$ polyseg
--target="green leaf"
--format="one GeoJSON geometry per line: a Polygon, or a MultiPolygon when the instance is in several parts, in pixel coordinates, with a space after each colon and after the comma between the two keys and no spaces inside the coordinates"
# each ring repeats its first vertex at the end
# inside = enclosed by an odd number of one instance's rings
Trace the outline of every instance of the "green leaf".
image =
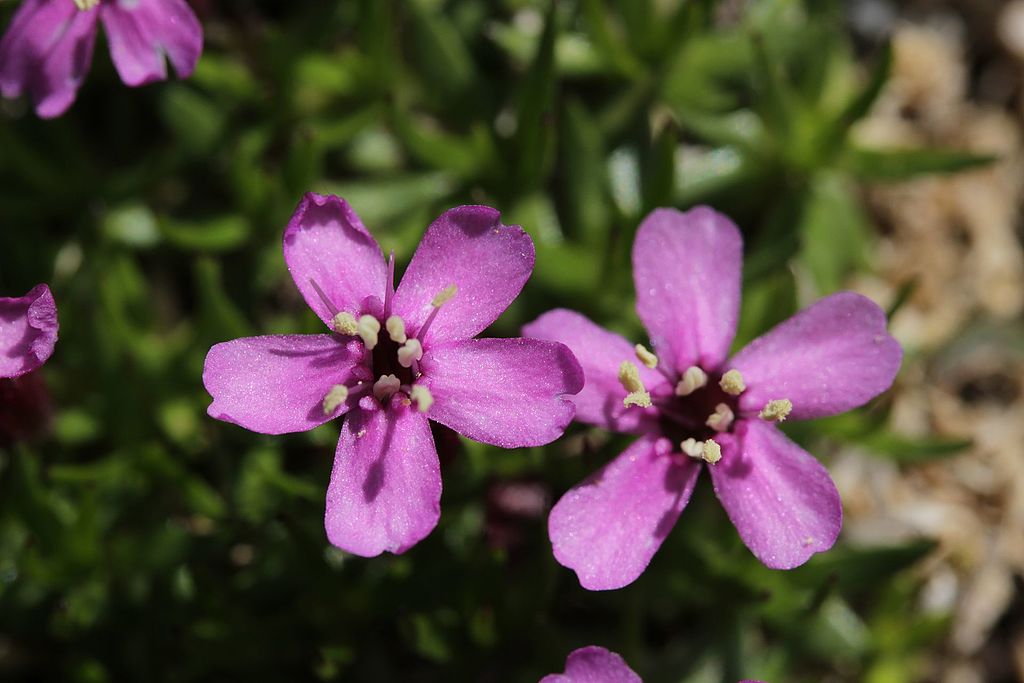
{"type": "Polygon", "coordinates": [[[892,45],[887,43],[870,74],[868,81],[860,91],[856,93],[829,123],[825,125],[819,136],[819,144],[824,157],[841,147],[851,126],[866,115],[874,104],[890,76],[893,57],[892,45]]]}
{"type": "Polygon", "coordinates": [[[199,251],[214,252],[230,250],[244,243],[249,238],[250,226],[246,220],[236,215],[227,215],[196,221],[182,221],[164,217],[160,225],[164,237],[170,242],[181,248],[199,251]]]}
{"type": "Polygon", "coordinates": [[[430,83],[429,87],[446,94],[456,94],[466,89],[474,79],[475,73],[474,64],[461,36],[443,11],[428,8],[424,0],[413,0],[403,4],[410,12],[412,40],[415,56],[412,66],[423,73],[425,83],[430,83]]]}
{"type": "Polygon", "coordinates": [[[543,34],[520,96],[514,145],[517,161],[516,170],[517,186],[526,189],[539,186],[545,180],[550,136],[550,128],[546,118],[551,112],[554,99],[555,71],[554,66],[554,48],[557,31],[554,3],[551,3],[545,22],[543,34]]]}
{"type": "Polygon", "coordinates": [[[836,175],[819,175],[813,183],[804,208],[799,226],[801,245],[799,260],[808,268],[821,294],[831,293],[841,288],[847,277],[855,267],[865,265],[867,261],[868,231],[869,227],[860,202],[846,180],[836,175]]]}
{"type": "Polygon", "coordinates": [[[953,439],[935,436],[917,437],[909,437],[887,431],[881,431],[870,434],[858,442],[874,453],[896,462],[906,464],[928,462],[958,455],[974,443],[968,439],[953,439]]]}
{"type": "Polygon", "coordinates": [[[987,166],[998,160],[998,156],[977,154],[962,151],[935,149],[915,149],[881,150],[858,148],[854,147],[846,151],[842,165],[848,171],[859,178],[866,180],[902,180],[921,175],[953,173],[987,166]]]}

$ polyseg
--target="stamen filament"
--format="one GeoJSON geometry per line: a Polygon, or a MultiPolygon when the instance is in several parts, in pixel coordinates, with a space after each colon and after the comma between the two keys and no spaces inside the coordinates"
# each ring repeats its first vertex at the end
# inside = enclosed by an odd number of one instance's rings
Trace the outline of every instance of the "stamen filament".
{"type": "Polygon", "coordinates": [[[384,317],[390,316],[393,297],[395,289],[394,284],[395,256],[394,250],[391,250],[388,263],[388,273],[385,293],[384,310],[384,317]]]}
{"type": "Polygon", "coordinates": [[[310,278],[309,281],[312,286],[321,300],[323,302],[332,318],[338,314],[339,310],[333,303],[314,279],[310,278]]]}
{"type": "Polygon", "coordinates": [[[421,341],[425,340],[427,331],[436,317],[441,306],[451,300],[457,294],[457,287],[454,283],[449,285],[435,296],[431,302],[433,309],[417,332],[416,337],[421,341]]]}

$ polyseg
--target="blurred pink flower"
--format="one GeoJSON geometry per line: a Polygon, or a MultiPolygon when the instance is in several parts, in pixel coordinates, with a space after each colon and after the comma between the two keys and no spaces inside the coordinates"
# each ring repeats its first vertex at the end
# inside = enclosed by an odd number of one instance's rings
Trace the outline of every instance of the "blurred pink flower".
{"type": "Polygon", "coordinates": [[[47,285],[39,284],[21,298],[0,298],[0,378],[18,377],[39,368],[52,354],[58,337],[58,322],[55,301],[47,285]]]}
{"type": "Polygon", "coordinates": [[[332,332],[314,335],[280,335],[245,338],[215,345],[207,355],[203,379],[212,398],[209,415],[258,432],[275,434],[308,430],[346,413],[327,496],[325,523],[329,541],[342,549],[363,556],[403,552],[425,537],[438,522],[441,485],[437,453],[427,418],[472,439],[508,448],[543,445],[561,436],[576,410],[567,395],[579,392],[584,377],[578,363],[564,344],[534,339],[473,339],[499,316],[520,292],[534,266],[532,238],[519,227],[502,225],[497,210],[481,206],[458,207],[442,214],[427,230],[396,291],[394,284],[394,257],[386,262],[378,245],[346,202],[338,197],[306,194],[284,233],[284,258],[299,291],[332,332]]]}
{"type": "Polygon", "coordinates": [[[567,343],[583,366],[586,384],[575,400],[579,421],[640,436],[624,453],[559,499],[549,518],[549,531],[557,561],[575,571],[584,587],[594,590],[615,589],[631,583],[643,572],[690,498],[703,461],[708,462],[714,490],[745,544],[768,568],[787,569],[802,565],[812,554],[832,548],[842,524],[842,501],[826,469],[772,424],[788,418],[805,419],[837,414],[863,404],[891,386],[903,354],[897,342],[887,334],[884,311],[863,296],[848,292],[834,294],[801,311],[728,359],[740,305],[742,238],[736,226],[723,215],[703,206],[684,213],[671,209],[654,210],[640,225],[632,251],[638,313],[651,337],[656,354],[602,328],[576,312],[556,309],[524,327],[524,335],[567,343]]]}
{"type": "Polygon", "coordinates": [[[165,57],[170,60],[178,76],[184,79],[192,74],[202,50],[203,36],[201,25],[185,0],[25,0],[15,14],[12,22],[0,42],[0,93],[8,99],[29,92],[39,117],[52,118],[62,115],[72,104],[91,62],[98,21],[104,24],[112,60],[123,82],[133,87],[167,78],[165,57]]]}
{"type": "Polygon", "coordinates": [[[540,683],[641,683],[641,679],[626,663],[621,656],[598,646],[590,646],[574,650],[567,658],[564,674],[550,674],[541,679],[540,683]]]}

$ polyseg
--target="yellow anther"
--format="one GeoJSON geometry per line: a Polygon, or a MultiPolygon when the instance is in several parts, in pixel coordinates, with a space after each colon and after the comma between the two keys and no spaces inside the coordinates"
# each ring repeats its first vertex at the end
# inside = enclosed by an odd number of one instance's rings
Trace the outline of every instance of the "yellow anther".
{"type": "Polygon", "coordinates": [[[358,332],[358,322],[352,314],[345,312],[339,312],[334,317],[332,321],[333,330],[341,334],[355,336],[358,332]]]}
{"type": "Polygon", "coordinates": [[[385,326],[391,340],[397,343],[402,344],[406,342],[407,337],[404,322],[402,318],[396,315],[391,315],[386,321],[385,326]]]}
{"type": "Polygon", "coordinates": [[[721,388],[728,394],[735,396],[740,395],[746,388],[742,375],[738,370],[731,369],[723,375],[719,383],[721,388]]]}
{"type": "Polygon", "coordinates": [[[357,333],[363,341],[367,350],[373,350],[378,342],[378,337],[380,330],[380,323],[374,316],[366,314],[359,318],[357,328],[357,333]]]}
{"type": "Polygon", "coordinates": [[[383,375],[375,382],[372,390],[374,397],[383,402],[398,391],[401,385],[400,380],[393,374],[383,375]]]}
{"type": "Polygon", "coordinates": [[[722,454],[720,445],[713,439],[706,439],[703,444],[702,456],[705,461],[712,465],[721,460],[722,454]]]}
{"type": "Polygon", "coordinates": [[[727,404],[720,403],[715,406],[715,412],[707,418],[705,424],[716,431],[721,432],[726,431],[731,425],[734,420],[734,413],[727,404]]]}
{"type": "Polygon", "coordinates": [[[787,399],[768,400],[758,416],[763,420],[780,422],[784,421],[792,411],[793,405],[791,401],[787,399]]]}
{"type": "Polygon", "coordinates": [[[635,344],[635,352],[638,359],[644,365],[648,368],[652,369],[657,367],[659,361],[656,355],[650,351],[642,344],[635,344]]]}
{"type": "Polygon", "coordinates": [[[399,348],[397,354],[399,364],[403,367],[409,368],[414,361],[419,361],[423,355],[422,345],[418,339],[408,339],[403,346],[399,348]]]}
{"type": "Polygon", "coordinates": [[[99,4],[100,0],[74,0],[75,4],[79,10],[84,11],[88,10],[94,7],[99,4]]]}
{"type": "Polygon", "coordinates": [[[647,391],[639,391],[635,392],[631,392],[624,398],[623,403],[624,407],[639,406],[637,407],[646,408],[652,406],[652,401],[650,395],[647,391]]]}
{"type": "Polygon", "coordinates": [[[698,389],[706,386],[708,379],[707,374],[699,367],[695,366],[691,366],[684,372],[683,377],[677,384],[675,390],[675,394],[679,396],[686,396],[692,393],[698,389]]]}
{"type": "Polygon", "coordinates": [[[323,409],[324,415],[330,415],[343,403],[347,400],[349,393],[348,387],[344,385],[334,385],[323,399],[323,409]]]}
{"type": "Polygon", "coordinates": [[[457,294],[457,287],[454,283],[449,285],[436,295],[432,300],[431,304],[434,308],[438,308],[452,299],[457,294]]]}
{"type": "Polygon", "coordinates": [[[680,446],[683,453],[693,458],[703,458],[704,441],[699,441],[691,437],[681,442],[680,446]]]}
{"type": "Polygon", "coordinates": [[[620,365],[618,373],[618,379],[624,388],[628,393],[623,402],[624,407],[637,406],[646,408],[652,405],[651,398],[649,394],[646,390],[640,378],[638,367],[633,363],[629,361],[623,361],[620,365]]]}
{"type": "Polygon", "coordinates": [[[419,384],[412,386],[409,396],[417,405],[420,412],[427,412],[433,404],[434,400],[431,393],[427,387],[419,384]]]}

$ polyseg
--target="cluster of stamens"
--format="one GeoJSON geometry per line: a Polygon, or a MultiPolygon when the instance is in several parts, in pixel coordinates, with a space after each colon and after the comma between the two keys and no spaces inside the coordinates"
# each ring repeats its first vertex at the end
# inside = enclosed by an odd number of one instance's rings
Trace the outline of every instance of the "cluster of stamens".
{"type": "MultiPolygon", "coordinates": [[[[432,310],[414,336],[409,336],[404,320],[399,315],[389,314],[393,289],[389,288],[384,306],[386,318],[383,327],[377,317],[366,313],[357,317],[350,312],[338,310],[315,281],[309,280],[312,286],[332,315],[330,326],[339,335],[359,338],[369,355],[373,381],[358,379],[352,387],[341,384],[333,386],[323,399],[322,406],[325,415],[329,415],[350,398],[369,389],[375,399],[386,406],[394,394],[403,393],[406,406],[414,403],[421,412],[427,412],[435,401],[428,387],[416,382],[423,376],[418,365],[424,354],[422,341],[442,306],[457,294],[457,286],[451,283],[431,300],[432,310]]],[[[389,275],[393,283],[394,259],[393,253],[389,262],[389,275]]]]}
{"type": "MultiPolygon", "coordinates": [[[[729,431],[735,422],[738,408],[735,400],[747,389],[743,376],[737,369],[730,369],[721,375],[716,387],[709,387],[709,374],[697,365],[689,367],[679,376],[660,367],[658,356],[641,344],[634,347],[637,360],[649,369],[657,369],[674,384],[674,398],[653,398],[643,383],[638,366],[630,360],[621,361],[617,377],[626,393],[622,406],[643,408],[657,407],[664,416],[678,423],[684,430],[704,434],[707,438],[699,439],[689,436],[679,443],[680,451],[690,457],[714,464],[722,459],[721,445],[713,438],[715,434],[729,431]],[[695,422],[690,413],[694,410],[700,410],[700,406],[709,411],[702,423],[695,422]],[[684,402],[690,410],[679,412],[679,402],[684,402]]],[[[757,415],[765,421],[783,422],[792,410],[792,402],[784,398],[769,400],[757,415]]]]}

